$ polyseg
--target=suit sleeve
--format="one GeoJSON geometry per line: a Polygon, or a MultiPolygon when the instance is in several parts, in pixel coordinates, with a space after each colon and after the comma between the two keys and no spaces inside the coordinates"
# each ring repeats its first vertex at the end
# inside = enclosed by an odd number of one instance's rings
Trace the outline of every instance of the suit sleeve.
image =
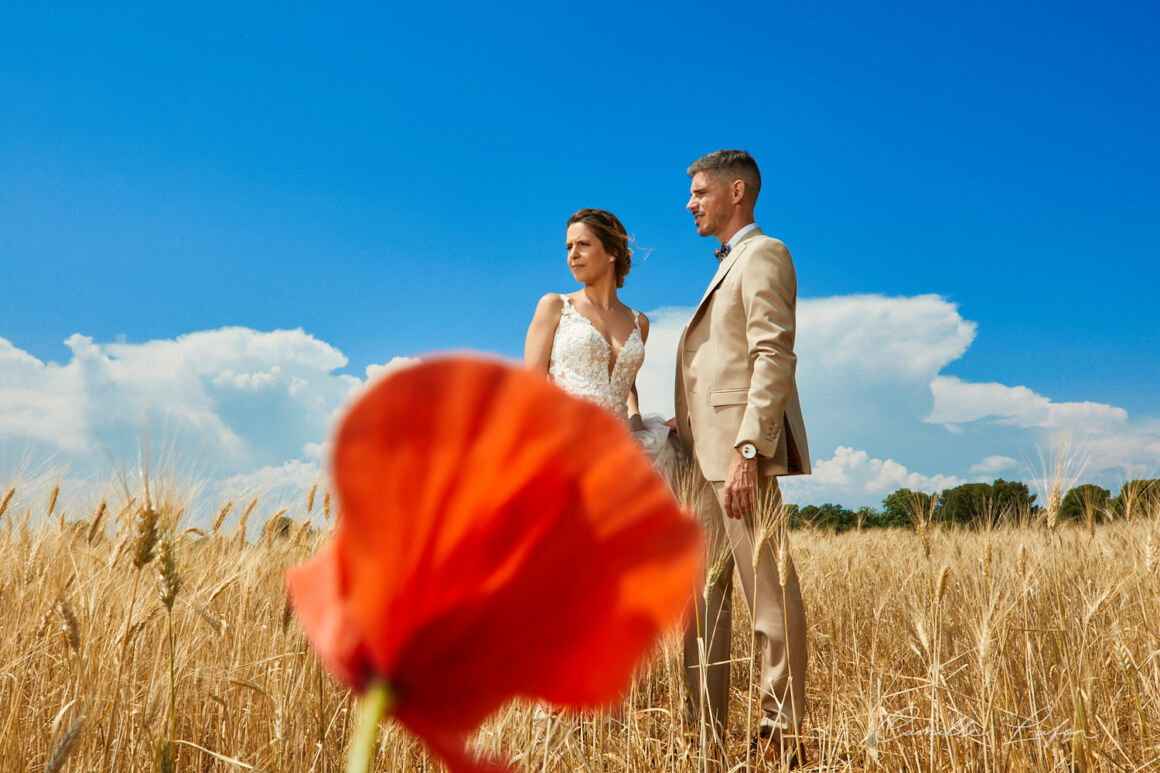
{"type": "Polygon", "coordinates": [[[741,281],[742,302],[746,318],[746,338],[752,370],[746,407],[735,443],[753,442],[762,457],[773,457],[784,430],[783,424],[786,407],[795,384],[796,357],[793,350],[796,326],[796,275],[788,249],[780,241],[769,239],[757,247],[744,263],[741,281]]]}

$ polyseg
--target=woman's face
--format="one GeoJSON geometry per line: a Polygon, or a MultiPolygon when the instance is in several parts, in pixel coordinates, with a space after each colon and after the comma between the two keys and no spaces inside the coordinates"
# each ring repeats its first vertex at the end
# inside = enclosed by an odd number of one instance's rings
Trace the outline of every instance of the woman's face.
{"type": "Polygon", "coordinates": [[[601,242],[585,223],[577,222],[569,225],[566,234],[566,244],[568,264],[576,280],[585,283],[591,283],[614,271],[615,257],[606,252],[601,242]]]}

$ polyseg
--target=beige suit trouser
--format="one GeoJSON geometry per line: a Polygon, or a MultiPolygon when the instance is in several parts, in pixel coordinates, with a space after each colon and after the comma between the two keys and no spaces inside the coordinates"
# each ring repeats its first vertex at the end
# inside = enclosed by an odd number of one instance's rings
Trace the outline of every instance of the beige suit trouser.
{"type": "MultiPolygon", "coordinates": [[[[706,590],[698,596],[696,616],[686,633],[684,649],[685,672],[693,713],[710,719],[722,739],[727,725],[730,668],[733,567],[736,567],[754,626],[754,657],[760,664],[760,682],[763,729],[768,726],[775,736],[798,734],[805,711],[805,677],[807,654],[805,614],[796,571],[790,558],[784,590],[779,580],[775,541],[779,538],[776,528],[756,526],[753,516],[738,520],[726,516],[723,507],[723,483],[705,481],[698,470],[693,504],[709,535],[706,590]],[[702,668],[702,647],[707,665],[702,668]],[[754,551],[755,540],[760,540],[759,550],[754,551]]],[[[759,520],[772,518],[782,500],[776,478],[762,478],[759,482],[759,520]]]]}

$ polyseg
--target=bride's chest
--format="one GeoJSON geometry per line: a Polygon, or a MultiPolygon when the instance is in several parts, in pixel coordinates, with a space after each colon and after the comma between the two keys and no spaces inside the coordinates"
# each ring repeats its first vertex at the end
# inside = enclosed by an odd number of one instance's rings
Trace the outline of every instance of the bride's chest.
{"type": "Polygon", "coordinates": [[[590,321],[576,313],[562,317],[557,329],[553,350],[553,360],[570,360],[573,365],[599,367],[607,372],[613,360],[618,367],[621,363],[630,368],[635,368],[643,358],[643,346],[638,329],[632,328],[621,344],[611,343],[590,321]]]}

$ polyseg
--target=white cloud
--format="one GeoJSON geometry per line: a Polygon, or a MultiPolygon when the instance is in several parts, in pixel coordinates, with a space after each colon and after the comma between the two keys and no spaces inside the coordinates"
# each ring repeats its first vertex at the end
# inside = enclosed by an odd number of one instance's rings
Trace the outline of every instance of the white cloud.
{"type": "Polygon", "coordinates": [[[321,462],[329,458],[332,443],[329,441],[324,442],[310,442],[304,445],[302,449],[302,455],[307,459],[317,462],[321,462]]]}
{"type": "Polygon", "coordinates": [[[274,498],[293,499],[316,484],[322,481],[323,475],[320,466],[315,462],[295,459],[276,466],[266,466],[247,473],[230,476],[223,481],[221,486],[222,496],[229,498],[243,498],[256,495],[273,496],[274,498]]]}
{"type": "MultiPolygon", "coordinates": [[[[329,462],[331,429],[350,397],[365,383],[359,378],[338,372],[348,361],[338,349],[300,330],[259,331],[230,327],[140,343],[98,343],[78,333],[65,340],[72,357],[65,363],[43,362],[0,337],[0,446],[8,460],[21,460],[19,468],[7,472],[26,481],[33,470],[49,465],[78,479],[107,480],[111,473],[136,477],[141,447],[151,447],[152,468],[166,474],[165,465],[179,467],[175,473],[193,478],[185,487],[195,497],[259,495],[290,500],[315,483],[329,462]]],[[[367,366],[368,380],[417,361],[411,358],[396,358],[388,364],[367,366]]],[[[195,510],[201,514],[210,503],[198,500],[195,510]]]]}
{"type": "Polygon", "coordinates": [[[865,503],[876,503],[893,491],[903,487],[918,491],[933,492],[956,486],[966,482],[957,476],[940,474],[929,476],[908,470],[905,466],[891,459],[873,458],[865,451],[839,445],[831,459],[817,459],[813,465],[813,473],[808,476],[797,476],[781,479],[787,501],[806,504],[826,501],[854,506],[865,503]]]}
{"type": "Polygon", "coordinates": [[[939,376],[930,383],[935,405],[925,421],[943,424],[957,424],[992,419],[1000,423],[1024,427],[1037,427],[1045,429],[1070,429],[1074,434],[1090,431],[1102,431],[1126,425],[1128,415],[1125,410],[1109,405],[1091,402],[1057,403],[1024,387],[1011,387],[996,383],[970,383],[951,376],[939,376]]]}
{"type": "Polygon", "coordinates": [[[676,354],[680,335],[691,314],[691,309],[676,307],[666,307],[646,313],[650,321],[645,362],[638,374],[636,383],[642,412],[649,414],[658,414],[667,419],[673,417],[674,407],[675,373],[676,354]]]}
{"type": "Polygon", "coordinates": [[[1101,485],[1118,490],[1119,484],[1126,480],[1136,478],[1154,478],[1160,476],[1160,421],[1149,420],[1128,428],[1121,432],[1114,432],[1101,435],[1089,435],[1076,445],[1081,463],[1086,471],[1109,471],[1102,478],[1101,485]]]}
{"type": "Polygon", "coordinates": [[[335,408],[361,380],[335,372],[348,363],[340,351],[300,330],[256,331],[244,328],[225,328],[136,344],[121,343],[95,344],[91,338],[77,334],[65,341],[73,356],[67,364],[45,363],[0,339],[0,435],[9,441],[21,440],[46,452],[64,454],[71,462],[82,466],[97,461],[125,443],[133,446],[148,434],[156,445],[175,444],[192,449],[191,453],[224,474],[244,473],[297,458],[304,446],[324,440],[335,408]]]}
{"type": "Polygon", "coordinates": [[[1132,420],[1125,409],[1097,402],[1056,402],[1025,387],[1012,387],[996,383],[969,383],[953,377],[940,376],[933,381],[931,387],[935,400],[933,409],[924,421],[940,424],[956,432],[971,425],[1020,428],[1029,445],[1039,449],[1053,449],[1066,442],[1073,449],[1084,477],[1109,487],[1125,477],[1152,477],[1160,473],[1160,422],[1153,419],[1132,420]]]}
{"type": "Polygon", "coordinates": [[[798,338],[796,347],[800,355],[808,357],[809,367],[827,371],[838,369],[845,375],[880,380],[926,380],[933,377],[944,366],[962,356],[975,337],[976,324],[962,319],[954,305],[939,296],[927,295],[903,298],[874,295],[855,295],[801,300],[798,309],[798,338]]]}
{"type": "Polygon", "coordinates": [[[0,434],[6,438],[22,438],[68,452],[81,451],[86,443],[88,426],[85,395],[78,382],[79,368],[66,369],[54,364],[46,365],[30,355],[16,348],[8,340],[0,339],[0,434]]]}
{"type": "Polygon", "coordinates": [[[402,357],[396,356],[385,364],[379,365],[374,364],[367,366],[365,371],[366,375],[366,383],[370,383],[399,370],[420,363],[419,358],[411,357],[402,357]]]}
{"type": "MultiPolygon", "coordinates": [[[[963,320],[952,303],[932,294],[903,299],[868,295],[799,300],[796,351],[798,358],[798,379],[804,401],[817,402],[813,396],[834,389],[841,392],[873,386],[875,391],[888,386],[920,384],[924,392],[942,367],[962,356],[975,336],[975,323],[963,320]]],[[[676,350],[681,332],[691,316],[692,308],[666,307],[648,313],[651,322],[646,361],[637,382],[646,410],[672,411],[676,350]]]]}
{"type": "Polygon", "coordinates": [[[1010,457],[999,455],[993,455],[985,458],[970,467],[970,472],[977,475],[990,476],[996,475],[1005,471],[1013,469],[1019,466],[1018,461],[1010,457]]]}

